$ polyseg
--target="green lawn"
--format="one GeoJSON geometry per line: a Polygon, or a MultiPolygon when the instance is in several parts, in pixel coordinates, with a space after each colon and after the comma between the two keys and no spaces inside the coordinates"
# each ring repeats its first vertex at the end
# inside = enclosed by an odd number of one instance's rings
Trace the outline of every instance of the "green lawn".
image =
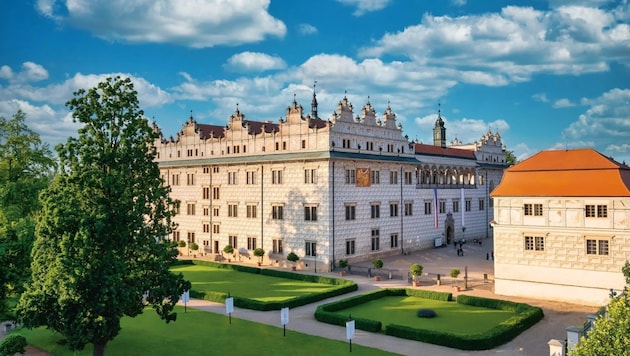
{"type": "Polygon", "coordinates": [[[500,323],[518,314],[517,313],[501,310],[483,308],[464,305],[454,302],[446,302],[409,296],[388,296],[339,311],[338,313],[345,316],[349,314],[355,317],[381,321],[384,327],[389,324],[396,324],[415,328],[442,331],[463,335],[474,334],[488,330],[500,323]],[[434,318],[419,318],[416,314],[417,310],[422,308],[434,310],[438,315],[434,318]]]}
{"type": "Polygon", "coordinates": [[[288,300],[303,295],[328,291],[337,287],[326,284],[308,282],[235,271],[228,269],[223,269],[197,265],[184,265],[171,268],[172,272],[181,272],[185,278],[192,283],[192,289],[201,292],[218,292],[229,293],[234,296],[262,301],[281,301],[288,300]]]}
{"type": "MultiPolygon", "coordinates": [[[[122,329],[119,335],[107,345],[106,354],[131,356],[138,355],[166,356],[175,355],[287,355],[291,354],[308,355],[321,355],[324,350],[326,355],[347,355],[349,351],[349,343],[304,334],[287,330],[285,337],[281,326],[276,327],[234,318],[230,326],[227,316],[195,310],[189,307],[184,314],[184,308],[177,306],[178,317],[176,322],[167,324],[159,318],[152,309],[148,309],[141,315],[135,318],[123,318],[122,329]]],[[[17,331],[27,338],[28,343],[47,350],[56,356],[92,355],[92,346],[88,345],[85,350],[75,353],[56,343],[62,336],[42,328],[30,330],[25,329],[17,331]]],[[[353,344],[352,352],[361,355],[394,355],[390,353],[353,344]]],[[[278,325],[280,320],[278,312],[278,325]]]]}

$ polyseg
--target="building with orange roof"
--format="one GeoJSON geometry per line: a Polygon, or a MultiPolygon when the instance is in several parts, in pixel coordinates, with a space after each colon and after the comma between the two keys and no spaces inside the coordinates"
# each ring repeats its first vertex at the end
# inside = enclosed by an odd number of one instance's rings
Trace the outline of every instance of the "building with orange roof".
{"type": "Polygon", "coordinates": [[[505,170],[502,181],[491,193],[494,203],[494,221],[495,293],[499,294],[565,301],[590,305],[606,305],[610,290],[622,290],[626,283],[620,268],[630,259],[630,167],[619,163],[592,149],[543,151],[505,170]]]}
{"type": "Polygon", "coordinates": [[[489,193],[499,180],[506,165],[504,148],[499,135],[489,132],[471,148],[447,147],[444,122],[438,113],[433,146],[411,141],[404,134],[389,105],[380,117],[368,101],[355,117],[352,105],[346,97],[340,100],[335,111],[326,120],[319,117],[314,93],[309,114],[294,99],[283,117],[276,122],[250,120],[237,108],[225,125],[198,124],[191,115],[176,137],[165,138],[158,127],[153,127],[159,136],[156,140],[157,158],[163,179],[171,188],[171,196],[180,201],[180,213],[173,218],[177,226],[169,238],[199,244],[199,254],[256,263],[251,253],[259,246],[266,251],[263,261],[266,265],[283,266],[290,251],[300,256],[299,269],[328,271],[341,259],[357,262],[446,244],[461,239],[485,238],[491,235],[488,222],[493,218],[489,193]],[[227,256],[222,250],[229,244],[236,248],[236,256],[227,256]]]}

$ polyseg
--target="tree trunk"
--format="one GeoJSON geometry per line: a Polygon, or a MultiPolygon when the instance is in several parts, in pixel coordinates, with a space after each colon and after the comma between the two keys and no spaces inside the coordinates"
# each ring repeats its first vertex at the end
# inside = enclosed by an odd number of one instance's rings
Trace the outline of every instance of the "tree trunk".
{"type": "Polygon", "coordinates": [[[94,343],[93,346],[93,356],[104,356],[105,354],[105,350],[107,341],[103,341],[105,342],[94,343]]]}

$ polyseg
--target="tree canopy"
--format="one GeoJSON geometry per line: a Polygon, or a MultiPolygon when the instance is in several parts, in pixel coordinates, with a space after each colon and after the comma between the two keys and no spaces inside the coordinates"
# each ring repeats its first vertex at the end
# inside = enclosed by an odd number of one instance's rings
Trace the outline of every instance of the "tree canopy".
{"type": "Polygon", "coordinates": [[[628,296],[628,286],[630,286],[630,263],[626,262],[622,270],[625,277],[627,286],[619,297],[612,297],[606,309],[606,316],[599,317],[595,322],[594,328],[587,333],[586,337],[582,337],[579,344],[573,349],[569,351],[569,355],[574,356],[626,355],[628,354],[630,347],[630,296],[628,296]]]}
{"type": "Polygon", "coordinates": [[[35,227],[34,218],[41,208],[38,198],[39,193],[48,186],[55,164],[49,146],[42,143],[38,134],[27,127],[26,122],[26,116],[22,111],[18,111],[10,120],[0,117],[0,318],[6,311],[6,298],[13,292],[20,293],[24,282],[30,277],[31,249],[33,244],[35,227]]]}
{"type": "Polygon", "coordinates": [[[507,166],[512,166],[519,162],[518,161],[513,151],[506,151],[506,162],[507,166]]]}
{"type": "Polygon", "coordinates": [[[18,318],[27,327],[47,326],[65,336],[68,346],[73,350],[83,349],[87,343],[93,343],[95,356],[104,354],[107,342],[115,338],[120,330],[120,319],[124,316],[136,317],[150,304],[166,322],[175,320],[174,306],[182,292],[191,287],[181,274],[175,275],[169,269],[177,254],[174,244],[164,239],[173,229],[172,217],[177,203],[169,197],[170,188],[163,184],[155,158],[156,152],[153,142],[157,134],[150,126],[140,110],[136,92],[130,79],[107,78],[95,88],[74,92],[74,98],[66,103],[76,121],[82,124],[77,138],[70,137],[65,144],[56,146],[60,161],[60,170],[42,196],[42,212],[36,227],[36,238],[33,249],[32,278],[18,304],[18,318]]]}

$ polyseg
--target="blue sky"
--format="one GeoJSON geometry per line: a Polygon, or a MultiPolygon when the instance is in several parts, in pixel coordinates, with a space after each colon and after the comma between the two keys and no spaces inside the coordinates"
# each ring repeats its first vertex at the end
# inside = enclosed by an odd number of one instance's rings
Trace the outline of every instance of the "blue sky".
{"type": "Polygon", "coordinates": [[[439,108],[446,123],[448,142],[456,138],[466,143],[476,141],[488,130],[500,133],[506,146],[521,160],[543,149],[592,147],[620,162],[630,163],[630,6],[627,0],[616,1],[594,0],[511,1],[463,0],[321,0],[33,0],[1,2],[0,7],[0,115],[9,118],[20,108],[27,114],[27,124],[53,146],[76,134],[77,128],[64,104],[77,89],[93,87],[106,76],[122,75],[132,77],[145,114],[156,121],[166,136],[175,136],[191,113],[198,122],[224,125],[237,106],[250,121],[278,120],[295,97],[308,113],[315,79],[320,118],[329,118],[344,95],[352,102],[357,116],[368,99],[380,116],[389,103],[410,139],[432,144],[432,129],[439,108]]]}

